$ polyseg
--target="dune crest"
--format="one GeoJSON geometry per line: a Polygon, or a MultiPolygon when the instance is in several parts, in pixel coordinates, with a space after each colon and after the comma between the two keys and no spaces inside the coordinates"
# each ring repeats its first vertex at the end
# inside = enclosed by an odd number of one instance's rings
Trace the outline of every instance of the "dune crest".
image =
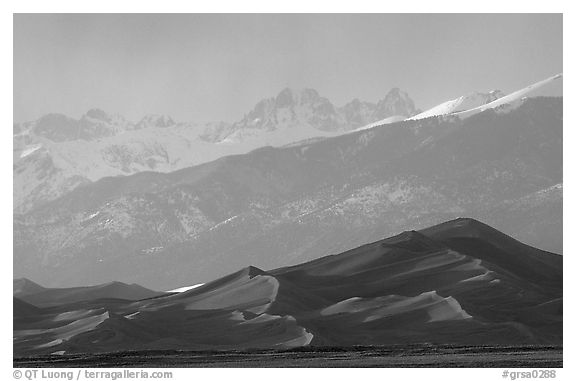
{"type": "Polygon", "coordinates": [[[342,346],[405,344],[425,342],[474,345],[562,343],[562,257],[527,246],[476,220],[461,218],[418,231],[410,231],[347,251],[298,265],[266,271],[250,266],[185,292],[164,294],[135,301],[100,298],[75,302],[61,302],[61,292],[55,294],[56,301],[45,301],[50,307],[37,307],[14,297],[14,353],[25,354],[95,352],[159,349],[224,350],[250,348],[287,348],[322,345],[342,346]]]}

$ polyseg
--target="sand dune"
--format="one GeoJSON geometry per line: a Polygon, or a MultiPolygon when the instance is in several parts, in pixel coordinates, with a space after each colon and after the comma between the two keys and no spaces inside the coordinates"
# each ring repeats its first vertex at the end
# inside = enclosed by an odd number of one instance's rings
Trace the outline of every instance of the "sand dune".
{"type": "Polygon", "coordinates": [[[53,353],[106,352],[111,350],[290,348],[300,346],[334,346],[421,343],[466,344],[537,344],[562,342],[562,260],[560,256],[527,246],[473,219],[457,219],[419,231],[410,231],[336,255],[332,255],[299,265],[266,271],[251,266],[184,292],[161,294],[135,301],[103,298],[71,302],[73,293],[53,292],[54,300],[41,299],[48,308],[39,308],[14,297],[14,349],[16,354],[53,353]]]}
{"type": "Polygon", "coordinates": [[[321,311],[321,315],[328,316],[336,314],[357,314],[361,312],[367,314],[361,322],[369,322],[374,320],[388,318],[397,315],[418,311],[426,313],[428,322],[439,321],[458,320],[470,318],[472,317],[463,310],[457,300],[451,297],[444,298],[440,296],[434,291],[429,291],[413,297],[406,297],[393,295],[375,298],[351,298],[326,308],[321,311]]]}
{"type": "Polygon", "coordinates": [[[186,309],[191,310],[210,310],[226,308],[239,308],[256,313],[263,313],[267,308],[269,304],[275,300],[278,290],[279,284],[277,280],[271,276],[261,275],[257,275],[252,278],[242,279],[237,282],[233,282],[217,289],[190,298],[190,301],[186,303],[186,309]]]}
{"type": "Polygon", "coordinates": [[[28,316],[32,316],[36,315],[40,313],[40,309],[13,296],[13,314],[14,318],[23,318],[28,316]]]}
{"type": "Polygon", "coordinates": [[[34,282],[28,279],[23,278],[13,280],[13,296],[17,297],[21,297],[26,295],[35,294],[39,293],[46,290],[45,288],[34,282]]]}

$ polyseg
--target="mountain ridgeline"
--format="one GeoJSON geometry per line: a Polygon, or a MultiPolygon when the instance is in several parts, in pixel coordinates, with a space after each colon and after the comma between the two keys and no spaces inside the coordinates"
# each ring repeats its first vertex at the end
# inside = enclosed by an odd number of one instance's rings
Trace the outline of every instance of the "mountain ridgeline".
{"type": "Polygon", "coordinates": [[[354,100],[339,108],[313,89],[294,90],[285,88],[275,97],[265,99],[257,103],[254,109],[237,122],[185,123],[177,122],[167,115],[147,115],[137,122],[132,122],[119,115],[110,115],[99,109],[92,109],[80,118],[76,119],[60,114],[48,114],[35,121],[15,124],[13,134],[14,156],[14,210],[19,213],[29,211],[70,191],[81,185],[109,176],[127,175],[147,171],[167,172],[211,161],[226,155],[246,153],[256,148],[268,145],[280,146],[304,139],[322,136],[333,136],[388,117],[403,119],[417,113],[413,102],[404,91],[394,88],[384,98],[376,103],[354,100]]]}
{"type": "MultiPolygon", "coordinates": [[[[167,173],[145,171],[129,176],[106,177],[94,182],[83,183],[60,197],[14,217],[14,275],[29,277],[51,287],[104,283],[118,280],[162,290],[208,281],[250,264],[265,269],[292,265],[350,249],[405,230],[418,229],[461,216],[476,218],[527,244],[556,253],[562,253],[562,98],[537,97],[523,100],[517,107],[489,109],[464,119],[452,116],[441,116],[398,122],[330,137],[322,137],[277,147],[263,147],[247,153],[223,157],[211,162],[167,173]]],[[[285,94],[265,103],[258,115],[248,115],[241,123],[260,118],[254,125],[258,131],[267,129],[291,105],[300,105],[305,97],[315,98],[314,107],[324,110],[323,99],[304,93],[297,96],[285,94]]],[[[381,109],[401,112],[408,103],[384,102],[381,109]]],[[[331,112],[328,107],[322,118],[309,120],[320,131],[331,112]]],[[[378,119],[384,115],[376,106],[363,113],[378,119]]],[[[240,131],[233,128],[217,137],[226,139],[240,131]]],[[[293,115],[302,118],[308,111],[296,107],[293,115]]]]}

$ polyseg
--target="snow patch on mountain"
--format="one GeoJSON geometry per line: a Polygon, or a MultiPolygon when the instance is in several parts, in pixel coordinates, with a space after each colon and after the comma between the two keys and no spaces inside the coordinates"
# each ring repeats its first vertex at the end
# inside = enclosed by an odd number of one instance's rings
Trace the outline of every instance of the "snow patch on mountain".
{"type": "Polygon", "coordinates": [[[459,117],[463,118],[491,109],[496,109],[502,106],[507,105],[513,107],[518,105],[521,103],[525,96],[542,87],[550,84],[554,81],[562,78],[563,74],[561,73],[528,86],[503,97],[497,99],[491,102],[481,106],[456,113],[459,117]]]}
{"type": "MultiPolygon", "coordinates": [[[[437,115],[453,115],[463,118],[488,109],[503,110],[504,106],[518,103],[530,92],[562,77],[560,74],[505,96],[501,92],[475,93],[448,101],[422,113],[417,112],[413,102],[406,93],[397,88],[390,90],[383,99],[375,103],[355,99],[341,107],[337,107],[313,89],[294,90],[286,88],[275,97],[264,99],[239,121],[234,123],[219,122],[205,124],[177,123],[168,115],[147,115],[137,123],[132,123],[119,115],[109,114],[99,109],[91,109],[78,120],[61,114],[48,114],[35,121],[13,125],[14,195],[14,210],[20,214],[63,195],[79,186],[105,177],[129,175],[145,171],[169,172],[211,161],[224,156],[245,153],[264,146],[278,147],[303,143],[408,120],[417,120],[437,115]]],[[[370,135],[361,135],[366,142],[370,135]]]]}
{"type": "Polygon", "coordinates": [[[42,144],[33,144],[35,145],[26,146],[28,147],[24,148],[20,154],[20,158],[24,158],[29,155],[30,155],[35,152],[42,147],[42,144]]]}
{"type": "Polygon", "coordinates": [[[88,110],[79,120],[60,114],[48,114],[35,121],[13,125],[14,161],[14,211],[24,212],[67,193],[80,184],[96,181],[104,177],[128,175],[146,171],[169,172],[211,161],[223,156],[245,153],[264,146],[276,147],[317,138],[331,137],[373,121],[399,114],[409,116],[415,113],[413,102],[405,92],[393,88],[379,103],[362,102],[355,100],[340,108],[336,107],[326,98],[313,89],[294,90],[288,88],[283,90],[275,97],[262,100],[246,116],[236,123],[221,122],[201,124],[175,122],[170,116],[153,114],[144,116],[139,122],[133,123],[116,114],[109,114],[98,108],[88,110]]]}
{"type": "Polygon", "coordinates": [[[494,90],[488,93],[474,93],[445,102],[419,114],[412,116],[406,120],[417,120],[435,116],[454,115],[461,118],[465,118],[490,109],[498,109],[504,106],[508,108],[517,106],[521,103],[525,96],[542,87],[550,84],[556,80],[562,78],[562,74],[558,74],[554,76],[538,82],[509,94],[505,96],[500,90],[494,90]]]}
{"type": "Polygon", "coordinates": [[[407,119],[410,120],[417,120],[435,116],[451,114],[461,111],[468,110],[483,105],[485,105],[505,95],[500,90],[494,90],[487,93],[479,93],[477,92],[445,102],[419,114],[418,114],[407,119]]]}

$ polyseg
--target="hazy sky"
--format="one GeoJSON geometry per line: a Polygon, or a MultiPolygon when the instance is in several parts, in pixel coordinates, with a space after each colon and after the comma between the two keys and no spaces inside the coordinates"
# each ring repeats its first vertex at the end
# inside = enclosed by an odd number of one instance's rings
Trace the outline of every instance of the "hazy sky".
{"type": "MultiPolygon", "coordinates": [[[[15,15],[14,20],[14,118],[16,122],[35,119],[46,113],[57,111],[77,118],[94,106],[136,120],[148,113],[168,114],[179,121],[238,120],[262,98],[276,95],[284,87],[313,87],[338,106],[356,98],[375,102],[383,97],[391,87],[399,87],[409,93],[418,108],[424,109],[475,90],[485,91],[497,88],[507,92],[527,85],[562,71],[562,15],[396,15],[392,14],[350,15],[93,15],[15,15]]],[[[561,94],[561,85],[550,92],[561,94]]]]}

